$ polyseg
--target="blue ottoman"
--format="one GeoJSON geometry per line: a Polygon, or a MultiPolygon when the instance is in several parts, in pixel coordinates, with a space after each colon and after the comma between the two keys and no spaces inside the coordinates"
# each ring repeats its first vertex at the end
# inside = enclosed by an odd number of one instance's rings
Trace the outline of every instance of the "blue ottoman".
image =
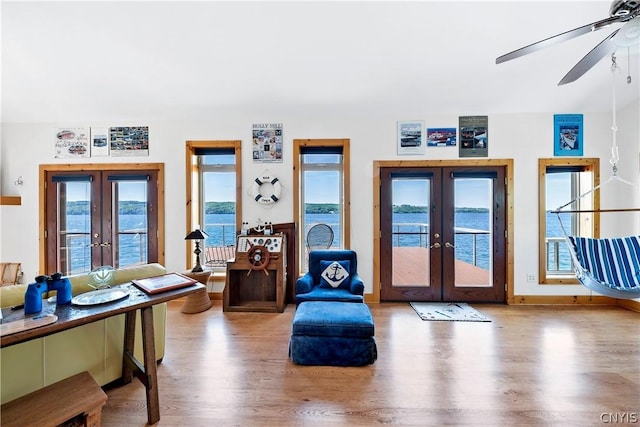
{"type": "Polygon", "coordinates": [[[368,306],[363,303],[340,302],[330,301],[308,301],[300,304],[297,308],[292,325],[292,333],[289,345],[289,356],[294,363],[305,365],[360,366],[374,363],[377,358],[377,348],[374,336],[374,322],[368,306]]]}

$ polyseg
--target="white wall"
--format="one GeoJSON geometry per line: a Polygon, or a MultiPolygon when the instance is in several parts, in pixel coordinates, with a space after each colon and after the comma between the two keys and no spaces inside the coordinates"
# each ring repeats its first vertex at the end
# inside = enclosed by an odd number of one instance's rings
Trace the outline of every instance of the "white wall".
{"type": "MultiPolygon", "coordinates": [[[[423,116],[419,112],[411,117],[340,118],[330,117],[315,117],[301,119],[292,113],[292,117],[248,117],[241,115],[218,121],[192,122],[106,123],[100,122],[76,123],[3,124],[0,151],[0,174],[2,195],[22,195],[22,206],[0,206],[0,260],[22,263],[26,281],[31,281],[38,272],[38,165],[45,164],[123,162],[160,162],[165,164],[166,181],[165,194],[166,218],[166,265],[169,270],[182,271],[186,266],[184,245],[185,219],[185,181],[184,160],[186,140],[202,140],[242,139],[243,143],[243,220],[253,223],[259,218],[276,223],[293,221],[292,180],[292,140],[299,138],[348,138],[351,142],[351,247],[359,253],[359,269],[369,292],[372,288],[373,268],[373,161],[405,159],[458,159],[458,148],[428,148],[425,155],[400,156],[396,155],[396,121],[408,119],[425,119],[427,127],[457,127],[458,117],[453,115],[423,116]],[[150,153],[148,157],[124,158],[53,159],[53,137],[56,128],[74,125],[83,126],[148,125],[150,129],[150,153]],[[284,161],[280,164],[253,163],[250,148],[251,127],[253,123],[272,123],[284,123],[284,161]],[[280,179],[284,189],[280,201],[269,211],[257,205],[246,192],[251,183],[265,168],[280,179]],[[15,187],[14,182],[20,175],[25,183],[15,187]]],[[[573,295],[588,294],[587,290],[578,286],[543,286],[525,281],[527,273],[537,273],[538,217],[537,159],[541,157],[553,157],[553,113],[489,115],[489,158],[514,158],[515,242],[515,295],[573,295]]],[[[638,101],[618,113],[618,142],[621,154],[620,175],[637,183],[639,156],[638,101]]],[[[584,157],[601,157],[603,180],[610,175],[611,113],[591,113],[584,116],[585,142],[584,157]]],[[[612,193],[602,192],[603,207],[616,201],[639,201],[637,188],[621,188],[612,193]]],[[[631,225],[621,224],[619,228],[623,234],[630,232],[631,225]]],[[[619,224],[602,217],[605,223],[619,224]]]]}

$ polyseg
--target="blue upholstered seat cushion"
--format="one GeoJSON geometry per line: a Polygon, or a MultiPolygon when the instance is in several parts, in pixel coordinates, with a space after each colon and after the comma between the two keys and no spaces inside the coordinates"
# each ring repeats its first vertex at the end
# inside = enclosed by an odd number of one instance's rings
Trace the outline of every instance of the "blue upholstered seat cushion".
{"type": "Polygon", "coordinates": [[[339,288],[336,289],[318,286],[314,286],[310,292],[296,295],[296,303],[300,304],[304,302],[319,301],[336,301],[340,302],[363,303],[364,299],[362,295],[351,293],[351,291],[347,289],[339,288]]]}
{"type": "Polygon", "coordinates": [[[366,304],[356,304],[332,301],[307,301],[299,305],[294,316],[292,327],[292,335],[321,336],[350,337],[372,337],[374,333],[374,323],[370,310],[366,304]]]}
{"type": "Polygon", "coordinates": [[[349,289],[350,281],[350,261],[346,260],[333,261],[321,260],[320,265],[321,272],[320,285],[321,287],[330,288],[338,288],[349,289]]]}

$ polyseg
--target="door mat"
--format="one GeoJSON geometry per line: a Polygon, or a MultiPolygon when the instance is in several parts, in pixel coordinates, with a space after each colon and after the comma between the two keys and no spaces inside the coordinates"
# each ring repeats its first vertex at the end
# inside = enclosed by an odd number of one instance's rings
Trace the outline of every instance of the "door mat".
{"type": "Polygon", "coordinates": [[[456,321],[479,322],[491,322],[491,320],[484,315],[473,308],[466,303],[443,303],[421,302],[410,302],[410,304],[423,321],[456,321]]]}

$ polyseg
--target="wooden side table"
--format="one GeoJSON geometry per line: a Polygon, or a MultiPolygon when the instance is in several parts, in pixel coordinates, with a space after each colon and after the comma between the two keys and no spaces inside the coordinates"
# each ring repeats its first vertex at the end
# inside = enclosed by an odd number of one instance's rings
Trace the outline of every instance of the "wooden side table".
{"type": "Polygon", "coordinates": [[[227,273],[223,297],[223,311],[262,312],[275,312],[282,313],[286,306],[286,267],[287,263],[286,252],[287,243],[285,234],[275,234],[270,236],[256,235],[240,236],[236,247],[240,248],[235,259],[227,262],[227,273]],[[250,245],[253,239],[258,248],[262,247],[264,239],[269,255],[267,261],[262,270],[255,270],[255,265],[248,257],[250,250],[247,246],[242,244],[240,239],[247,239],[250,245]]]}
{"type": "Polygon", "coordinates": [[[206,286],[210,275],[211,275],[211,271],[195,272],[188,270],[182,273],[183,275],[191,278],[205,285],[205,287],[202,291],[190,294],[186,298],[185,302],[181,308],[181,312],[187,314],[193,314],[202,312],[207,310],[213,305],[209,298],[206,286]]]}

